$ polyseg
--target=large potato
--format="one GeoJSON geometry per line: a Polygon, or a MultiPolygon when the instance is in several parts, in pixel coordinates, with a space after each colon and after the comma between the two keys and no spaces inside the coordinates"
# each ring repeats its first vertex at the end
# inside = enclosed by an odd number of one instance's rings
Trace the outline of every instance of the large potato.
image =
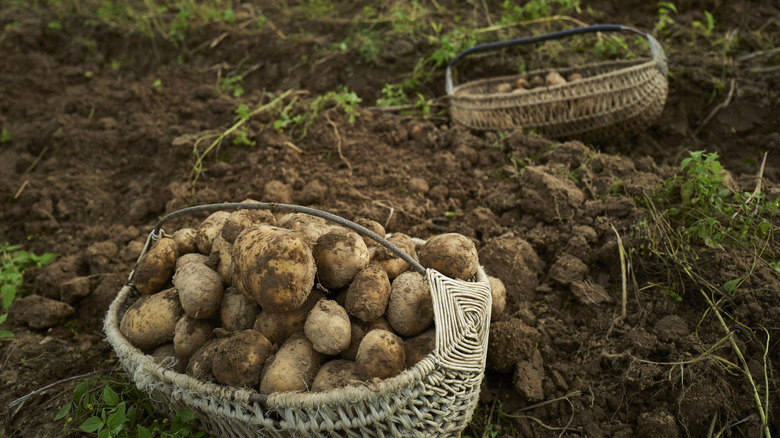
{"type": "Polygon", "coordinates": [[[342,288],[348,285],[362,269],[368,265],[369,261],[368,249],[364,241],[357,233],[342,227],[333,227],[330,231],[320,236],[313,250],[318,279],[325,288],[333,290],[342,288]]]}
{"type": "Polygon", "coordinates": [[[133,281],[138,292],[144,295],[148,295],[158,292],[168,281],[171,277],[178,257],[178,251],[176,243],[172,238],[163,238],[158,240],[150,250],[140,258],[133,277],[133,281]]]}
{"type": "Polygon", "coordinates": [[[272,351],[272,345],[263,335],[256,331],[250,329],[235,334],[225,340],[217,346],[214,354],[212,367],[213,373],[217,381],[230,386],[241,387],[254,387],[259,383],[261,370],[272,351]]]}
{"type": "Polygon", "coordinates": [[[216,381],[213,374],[213,361],[216,350],[219,345],[227,339],[225,338],[216,338],[209,341],[194,352],[189,361],[186,368],[186,374],[187,374],[199,380],[211,382],[216,381]]]}
{"type": "Polygon", "coordinates": [[[305,301],[313,287],[316,270],[314,260],[310,249],[297,233],[281,228],[264,224],[252,226],[244,230],[235,241],[233,251],[234,273],[234,286],[251,294],[264,309],[274,312],[282,312],[299,308],[305,301]]]}
{"type": "Polygon", "coordinates": [[[207,217],[200,225],[196,234],[196,243],[199,252],[205,255],[209,255],[211,252],[214,239],[221,233],[222,226],[230,215],[230,213],[226,211],[218,211],[207,217]]]}
{"type": "Polygon", "coordinates": [[[228,243],[233,244],[240,233],[246,228],[252,225],[263,223],[271,225],[276,225],[276,219],[270,211],[264,210],[239,210],[231,213],[224,223],[221,231],[221,235],[228,243]]]}
{"type": "Polygon", "coordinates": [[[254,322],[253,329],[258,331],[268,338],[271,343],[278,345],[282,345],[293,333],[304,330],[306,320],[309,313],[319,301],[325,299],[324,294],[317,290],[312,290],[306,301],[300,308],[285,312],[276,313],[265,310],[261,311],[254,322]]]}
{"type": "Polygon", "coordinates": [[[504,312],[506,305],[506,288],[502,281],[496,277],[488,276],[489,283],[491,288],[492,301],[491,316],[491,321],[498,321],[504,312]]]}
{"type": "Polygon", "coordinates": [[[189,227],[180,229],[174,232],[173,239],[177,245],[178,253],[181,255],[191,253],[198,251],[196,238],[197,234],[197,230],[189,227]]]}
{"type": "Polygon", "coordinates": [[[233,287],[229,287],[224,292],[220,308],[220,317],[224,328],[229,331],[234,332],[239,332],[247,329],[251,329],[260,311],[259,306],[254,299],[249,299],[233,287]]]}
{"type": "Polygon", "coordinates": [[[404,344],[404,348],[406,355],[406,367],[410,368],[417,364],[418,362],[432,353],[435,347],[435,329],[431,329],[415,337],[406,340],[404,344]]]}
{"type": "Polygon", "coordinates": [[[311,391],[318,392],[330,390],[360,383],[360,378],[358,374],[355,362],[342,359],[330,361],[324,364],[317,373],[312,384],[311,391]]]}
{"type": "Polygon", "coordinates": [[[348,348],[350,344],[351,336],[349,316],[345,309],[332,300],[320,300],[311,311],[308,316],[305,323],[304,330],[307,338],[312,341],[314,349],[321,353],[328,355],[335,355],[348,348]]]}
{"type": "Polygon", "coordinates": [[[388,331],[392,331],[392,328],[385,318],[386,317],[380,317],[374,320],[368,321],[363,321],[357,318],[353,317],[350,318],[351,326],[351,339],[350,346],[345,350],[340,353],[340,357],[351,361],[355,360],[360,344],[367,333],[375,329],[380,329],[388,331]]]}
{"type": "Polygon", "coordinates": [[[196,263],[189,263],[176,270],[173,279],[173,284],[178,292],[182,307],[189,316],[199,319],[208,319],[214,317],[219,311],[224,290],[221,278],[218,273],[202,264],[196,263]]]}
{"type": "MultiPolygon", "coordinates": [[[[373,220],[366,218],[359,218],[354,221],[358,224],[362,226],[367,229],[376,233],[381,237],[385,237],[386,233],[385,228],[379,223],[373,220]]],[[[371,247],[379,245],[374,239],[365,236],[361,236],[365,243],[367,247],[371,247]]]]}
{"type": "Polygon", "coordinates": [[[417,272],[408,271],[401,274],[392,282],[390,296],[387,309],[387,319],[394,331],[403,336],[416,336],[423,332],[432,324],[434,316],[433,311],[433,302],[426,278],[417,272]]]}
{"type": "Polygon", "coordinates": [[[479,266],[478,255],[476,247],[471,239],[457,233],[446,233],[431,238],[420,248],[419,261],[424,267],[434,269],[446,276],[454,279],[469,280],[477,273],[479,266]]]}
{"type": "Polygon", "coordinates": [[[365,380],[376,378],[383,379],[392,377],[398,374],[404,369],[406,360],[403,340],[394,334],[388,331],[379,329],[375,329],[366,334],[361,343],[355,360],[359,376],[365,380]]]}
{"type": "Polygon", "coordinates": [[[369,321],[378,318],[384,314],[389,300],[391,286],[386,272],[383,268],[372,264],[360,271],[351,284],[346,294],[345,307],[350,314],[364,321],[369,321]]]}
{"type": "Polygon", "coordinates": [[[320,236],[328,231],[332,225],[322,218],[302,213],[289,213],[279,218],[277,223],[279,227],[291,230],[300,233],[305,243],[311,248],[313,248],[320,236]]]}
{"type": "Polygon", "coordinates": [[[120,332],[135,346],[143,350],[150,350],[160,345],[173,341],[176,325],[184,312],[175,289],[171,288],[156,294],[141,296],[125,313],[120,323],[120,332]]]}
{"type": "MultiPolygon", "coordinates": [[[[392,280],[402,273],[412,268],[408,263],[384,246],[376,246],[370,261],[370,263],[382,267],[387,273],[389,279],[392,280]]],[[[409,255],[416,260],[416,246],[413,240],[408,235],[401,233],[395,233],[386,239],[395,245],[404,252],[409,255]]]]}
{"type": "Polygon", "coordinates": [[[213,331],[215,325],[212,321],[192,318],[185,314],[176,325],[173,343],[177,356],[189,360],[193,353],[209,341],[214,338],[213,331]]]}
{"type": "Polygon", "coordinates": [[[313,345],[303,332],[297,332],[290,337],[273,357],[262,375],[259,392],[263,394],[269,394],[277,392],[302,391],[309,389],[323,360],[323,356],[313,348],[313,345]]]}
{"type": "Polygon", "coordinates": [[[209,257],[199,253],[189,253],[182,255],[176,260],[175,269],[178,270],[182,266],[189,263],[193,263],[206,264],[209,259],[209,257]]]}

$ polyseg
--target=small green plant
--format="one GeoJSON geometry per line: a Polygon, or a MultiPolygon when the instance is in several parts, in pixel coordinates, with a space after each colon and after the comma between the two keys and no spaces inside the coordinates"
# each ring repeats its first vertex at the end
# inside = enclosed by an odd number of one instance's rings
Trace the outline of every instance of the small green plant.
{"type": "Polygon", "coordinates": [[[359,106],[361,99],[353,92],[344,87],[341,91],[331,91],[312,100],[305,106],[296,108],[297,99],[292,99],[289,103],[277,102],[279,110],[278,117],[272,124],[273,128],[279,131],[287,131],[292,132],[296,129],[300,129],[299,139],[306,137],[308,130],[315,121],[326,111],[337,109],[346,114],[348,123],[353,124],[359,115],[359,106]]]}
{"type": "Polygon", "coordinates": [[[11,141],[11,136],[8,130],[4,128],[0,132],[0,143],[7,143],[11,141]]]}
{"type": "Polygon", "coordinates": [[[154,88],[154,89],[158,90],[158,91],[162,89],[162,81],[161,79],[157,79],[153,81],[152,85],[154,88]]]}
{"type": "Polygon", "coordinates": [[[675,23],[675,22],[671,15],[678,13],[676,6],[671,2],[662,1],[658,3],[658,20],[655,26],[655,32],[653,33],[663,32],[668,25],[675,23]]]}
{"type": "Polygon", "coordinates": [[[229,94],[236,98],[240,98],[244,95],[243,80],[243,76],[235,74],[236,75],[229,75],[225,77],[219,77],[219,84],[217,88],[219,92],[229,94]]]}
{"type": "Polygon", "coordinates": [[[703,22],[695,19],[692,23],[693,29],[692,36],[691,45],[695,44],[696,37],[699,32],[706,38],[711,38],[714,29],[715,21],[713,15],[709,12],[705,10],[704,13],[705,19],[703,22]]]}
{"type": "MultiPolygon", "coordinates": [[[[56,254],[52,253],[46,253],[39,255],[23,250],[21,245],[14,245],[4,244],[0,246],[0,295],[2,306],[0,317],[0,325],[4,322],[8,316],[7,312],[15,298],[21,296],[24,292],[23,288],[24,280],[23,274],[24,270],[33,267],[41,267],[51,262],[56,258],[56,254]]],[[[0,338],[7,338],[13,336],[11,331],[0,329],[0,338]]]]}

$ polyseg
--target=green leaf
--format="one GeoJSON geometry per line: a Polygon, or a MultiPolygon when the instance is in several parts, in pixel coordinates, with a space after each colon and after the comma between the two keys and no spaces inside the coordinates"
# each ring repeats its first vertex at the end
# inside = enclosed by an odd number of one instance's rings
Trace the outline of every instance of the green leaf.
{"type": "Polygon", "coordinates": [[[68,402],[70,403],[67,403],[59,410],[54,419],[56,421],[64,418],[68,416],[72,407],[72,403],[68,402]]]}
{"type": "Polygon", "coordinates": [[[2,324],[7,318],[8,314],[6,313],[1,315],[0,316],[0,324],[2,324]]]}
{"type": "Polygon", "coordinates": [[[137,428],[136,433],[136,437],[139,438],[151,438],[153,433],[143,426],[139,425],[138,425],[137,428]]]}
{"type": "Polygon", "coordinates": [[[108,385],[103,388],[103,401],[109,406],[116,406],[119,401],[119,398],[115,391],[108,385]]]}
{"type": "Polygon", "coordinates": [[[13,337],[13,332],[6,330],[4,330],[0,329],[0,339],[6,339],[12,337],[13,337]]]}
{"type": "Polygon", "coordinates": [[[198,415],[193,411],[185,408],[180,410],[177,416],[178,419],[185,423],[193,420],[198,419],[198,415]]]}
{"type": "Polygon", "coordinates": [[[84,381],[78,385],[74,391],[72,401],[77,404],[81,403],[81,400],[87,392],[88,388],[87,381],[84,381]]]}
{"type": "Polygon", "coordinates": [[[125,407],[124,402],[117,407],[115,412],[111,415],[110,415],[106,421],[106,426],[115,434],[124,429],[124,425],[128,420],[125,414],[125,407]]]}
{"type": "Polygon", "coordinates": [[[84,421],[80,426],[79,429],[86,432],[93,433],[97,431],[102,428],[104,424],[103,420],[96,416],[92,416],[84,421]]]}
{"type": "Polygon", "coordinates": [[[6,309],[10,308],[11,304],[16,297],[17,287],[11,284],[4,284],[0,289],[0,295],[2,295],[2,307],[6,309]]]}
{"type": "Polygon", "coordinates": [[[742,278],[737,278],[726,282],[723,286],[724,288],[727,292],[732,293],[736,290],[742,281],[742,278]]]}

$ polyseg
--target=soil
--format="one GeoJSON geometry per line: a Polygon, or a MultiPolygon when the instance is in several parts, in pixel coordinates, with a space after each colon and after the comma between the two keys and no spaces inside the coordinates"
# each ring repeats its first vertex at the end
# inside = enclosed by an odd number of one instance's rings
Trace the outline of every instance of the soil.
{"type": "MultiPolygon", "coordinates": [[[[504,136],[457,127],[444,113],[422,118],[363,108],[352,124],[339,109],[327,109],[302,138],[271,129],[272,115],[263,112],[249,122],[252,147],[226,143],[210,156],[193,187],[191,173],[195,140],[202,134],[220,132],[234,123],[237,105],[270,101],[264,91],[294,90],[301,97],[320,95],[348,84],[369,106],[399,73],[383,68],[392,63],[411,69],[420,53],[389,54],[383,67],[359,62],[358,54],[344,51],[301,66],[302,56],[322,56],[317,47],[344,38],[340,25],[289,20],[259,34],[215,23],[192,30],[188,44],[199,51],[176,63],[179,51],[138,35],[126,35],[109,26],[67,21],[59,34],[48,27],[47,11],[19,8],[0,11],[0,59],[0,123],[11,139],[0,144],[0,239],[38,253],[57,252],[56,262],[24,273],[29,297],[15,301],[6,325],[15,335],[0,342],[0,400],[5,427],[0,436],[37,437],[62,435],[63,424],[52,420],[73,389],[67,381],[9,408],[11,401],[63,379],[116,366],[115,357],[102,332],[103,315],[129,274],[159,216],[186,206],[249,199],[305,205],[352,219],[365,217],[383,224],[386,230],[423,238],[454,231],[475,240],[483,267],[507,285],[507,309],[492,327],[487,371],[478,412],[468,434],[481,436],[485,415],[502,436],[666,437],[723,435],[758,437],[763,433],[753,392],[719,322],[695,288],[676,301],[659,286],[675,275],[663,262],[634,253],[625,318],[620,318],[622,279],[619,246],[639,243],[632,231],[648,214],[635,201],[673,173],[689,150],[717,151],[738,190],[753,191],[764,151],[768,153],[761,189],[772,199],[779,193],[780,169],[780,71],[775,57],[746,57],[763,48],[756,34],[776,45],[780,38],[778,5],[740,1],[679,2],[676,23],[690,28],[705,9],[714,13],[718,37],[738,29],[739,39],[726,57],[709,55],[680,37],[663,40],[673,75],[664,111],[652,127],[627,139],[588,144],[574,140],[559,142],[517,132],[504,136]],[[236,98],[217,91],[217,71],[246,59],[260,66],[244,79],[245,95],[236,98]],[[281,39],[307,26],[308,38],[281,39]],[[715,78],[724,86],[721,94],[712,94],[715,78]],[[86,38],[100,43],[91,48],[77,42],[86,38]],[[110,60],[122,58],[121,68],[112,68],[110,60]],[[513,167],[510,157],[526,162],[513,167]]],[[[780,286],[775,270],[761,270],[749,280],[750,292],[726,299],[722,307],[761,395],[769,384],[769,431],[779,434],[780,286]]],[[[658,11],[649,2],[597,2],[590,6],[604,14],[598,20],[652,30],[658,11]]],[[[700,267],[707,277],[721,285],[754,259],[748,251],[725,251],[700,267]]],[[[199,223],[204,214],[172,220],[170,231],[199,223]]],[[[444,95],[443,86],[431,85],[430,97],[444,95]]]]}

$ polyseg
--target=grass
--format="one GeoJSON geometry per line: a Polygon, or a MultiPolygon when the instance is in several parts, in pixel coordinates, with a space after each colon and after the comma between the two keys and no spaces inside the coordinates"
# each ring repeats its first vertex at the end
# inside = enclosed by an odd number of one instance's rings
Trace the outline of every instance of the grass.
{"type": "MultiPolygon", "coordinates": [[[[24,250],[21,245],[16,245],[2,244],[0,247],[0,293],[1,305],[0,324],[2,324],[7,318],[11,305],[16,298],[21,297],[25,292],[24,287],[24,271],[29,268],[34,267],[41,267],[53,261],[58,256],[53,253],[46,253],[39,255],[24,250]]],[[[12,332],[4,329],[0,329],[0,339],[13,336],[12,332]]]]}

